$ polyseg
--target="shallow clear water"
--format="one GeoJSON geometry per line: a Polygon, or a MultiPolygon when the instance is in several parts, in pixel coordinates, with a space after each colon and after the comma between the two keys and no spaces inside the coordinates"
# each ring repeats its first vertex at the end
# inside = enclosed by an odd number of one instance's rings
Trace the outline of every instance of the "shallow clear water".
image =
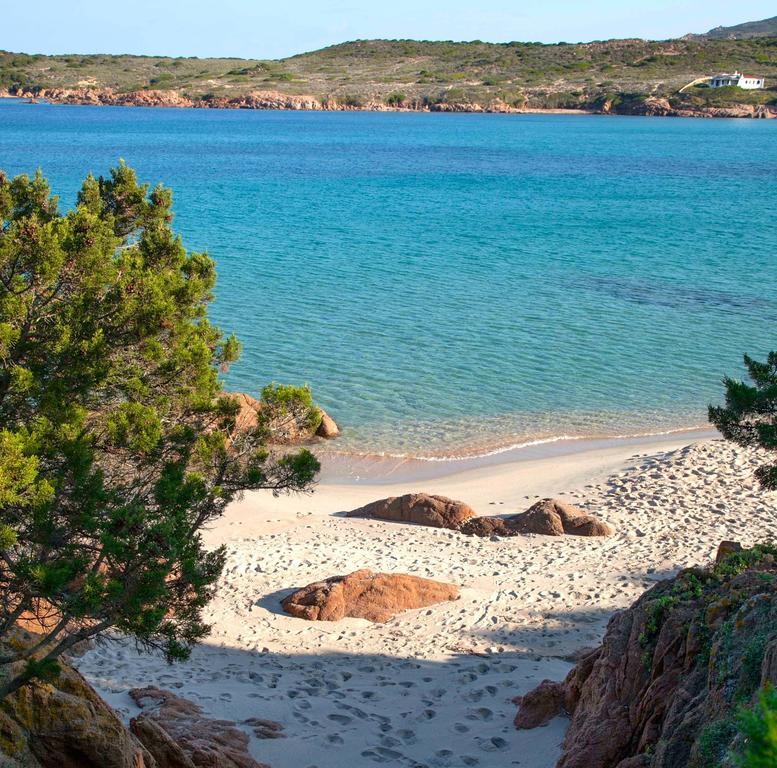
{"type": "Polygon", "coordinates": [[[178,228],[190,249],[207,249],[218,262],[219,281],[213,317],[223,328],[238,333],[246,351],[226,382],[233,389],[255,391],[266,381],[310,382],[317,398],[346,428],[340,446],[356,450],[427,455],[484,450],[540,437],[651,432],[704,423],[706,403],[719,398],[724,373],[739,375],[742,352],[760,355],[777,345],[777,122],[542,115],[519,116],[221,111],[32,105],[0,100],[0,167],[11,175],[41,167],[68,206],[86,172],[103,173],[122,156],[145,179],[174,188],[178,228]]]}

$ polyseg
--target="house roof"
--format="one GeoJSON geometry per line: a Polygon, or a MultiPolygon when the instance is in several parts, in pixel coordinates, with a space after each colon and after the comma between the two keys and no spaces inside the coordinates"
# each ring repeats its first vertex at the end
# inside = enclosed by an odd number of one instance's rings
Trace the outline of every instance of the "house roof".
{"type": "Polygon", "coordinates": [[[713,75],[713,79],[725,78],[736,79],[742,78],[751,79],[763,79],[763,76],[757,76],[736,72],[734,73],[718,73],[713,75]]]}

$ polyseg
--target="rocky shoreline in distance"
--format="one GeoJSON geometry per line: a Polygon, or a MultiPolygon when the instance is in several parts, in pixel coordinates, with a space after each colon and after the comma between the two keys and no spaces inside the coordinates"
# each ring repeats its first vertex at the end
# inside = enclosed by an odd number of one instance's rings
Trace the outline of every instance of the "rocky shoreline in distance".
{"type": "Polygon", "coordinates": [[[6,96],[34,100],[44,100],[52,103],[81,105],[274,110],[307,111],[432,112],[515,114],[539,113],[580,114],[606,114],[675,117],[733,118],[777,118],[777,107],[766,105],[741,104],[724,107],[673,106],[666,97],[649,97],[616,104],[609,100],[594,108],[547,108],[526,106],[516,107],[496,99],[485,104],[469,102],[447,102],[431,103],[415,100],[394,104],[373,100],[358,105],[330,99],[321,99],[308,95],[293,95],[275,91],[259,91],[234,97],[220,96],[191,97],[172,90],[146,90],[121,92],[108,88],[51,88],[8,91],[6,96]]]}

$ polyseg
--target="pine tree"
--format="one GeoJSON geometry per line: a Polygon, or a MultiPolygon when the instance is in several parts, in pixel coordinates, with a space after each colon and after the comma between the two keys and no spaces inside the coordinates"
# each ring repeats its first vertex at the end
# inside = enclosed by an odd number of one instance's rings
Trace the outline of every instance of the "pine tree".
{"type": "Polygon", "coordinates": [[[239,355],[239,343],[209,323],[206,312],[215,282],[214,262],[204,253],[188,253],[172,229],[171,191],[138,184],[134,172],[122,163],[105,178],[86,177],[75,208],[62,216],[43,176],[8,178],[0,173],[0,646],[0,699],[32,678],[55,673],[57,657],[78,642],[113,629],[134,638],[144,648],[161,650],[169,660],[183,659],[209,629],[201,617],[224,563],[224,548],[206,552],[199,533],[244,489],[271,489],[274,493],[310,490],[320,465],[308,450],[278,453],[267,447],[271,429],[263,417],[249,429],[236,427],[238,403],[223,393],[220,375],[239,355]],[[19,648],[12,641],[17,621],[35,619],[43,632],[34,644],[19,648]]]}
{"type": "MultiPolygon", "coordinates": [[[[772,451],[777,450],[777,352],[770,352],[766,362],[759,362],[745,355],[744,360],[752,385],[728,377],[724,378],[725,394],[725,407],[709,406],[709,419],[719,430],[724,437],[740,445],[760,447],[772,451]]],[[[758,468],[755,473],[764,489],[777,490],[777,464],[771,463],[758,468]]]]}

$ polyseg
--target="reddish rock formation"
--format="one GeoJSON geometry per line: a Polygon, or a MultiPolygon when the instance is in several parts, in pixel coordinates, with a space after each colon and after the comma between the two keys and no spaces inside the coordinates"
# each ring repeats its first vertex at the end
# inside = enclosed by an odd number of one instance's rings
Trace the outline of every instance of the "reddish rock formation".
{"type": "Polygon", "coordinates": [[[245,393],[227,393],[227,396],[238,403],[239,408],[235,423],[237,431],[255,429],[258,425],[263,413],[265,413],[266,426],[273,442],[284,444],[292,444],[307,441],[316,436],[326,439],[331,439],[339,435],[340,431],[335,421],[322,409],[318,409],[321,417],[320,423],[314,428],[310,426],[309,411],[301,407],[281,413],[266,413],[267,404],[245,393]]]}
{"type": "Polygon", "coordinates": [[[523,513],[506,518],[488,517],[480,517],[469,520],[461,528],[462,534],[483,536],[510,536],[529,533],[558,536],[562,535],[599,536],[609,536],[614,532],[610,526],[571,504],[557,499],[542,499],[523,513]]]}
{"type": "Polygon", "coordinates": [[[719,544],[716,555],[715,562],[719,563],[730,555],[735,553],[742,552],[743,548],[741,544],[737,542],[728,540],[724,540],[719,544]]]}
{"type": "Polygon", "coordinates": [[[261,409],[262,405],[260,401],[245,393],[230,393],[229,397],[238,402],[239,410],[235,420],[236,429],[239,431],[255,429],[258,423],[259,413],[261,409]]]}
{"type": "Polygon", "coordinates": [[[583,658],[562,683],[544,682],[534,691],[522,697],[515,724],[522,728],[536,726],[565,711],[573,715],[556,768],[680,768],[721,765],[735,735],[734,716],[741,703],[751,701],[756,691],[768,682],[777,682],[777,547],[763,546],[729,555],[711,569],[689,569],[647,591],[633,606],[612,616],[601,647],[583,658]],[[708,727],[719,726],[713,741],[708,727]]]}
{"type": "Polygon", "coordinates": [[[382,499],[346,513],[350,517],[369,517],[400,522],[414,523],[437,528],[458,529],[475,514],[471,508],[462,502],[440,496],[418,493],[382,499]]]}
{"type": "MultiPolygon", "coordinates": [[[[0,714],[0,764],[5,768],[130,768],[157,768],[156,762],[140,743],[126,728],[113,710],[103,701],[78,672],[63,661],[60,675],[51,683],[36,682],[22,688],[5,699],[0,714]]],[[[27,641],[32,642],[32,636],[27,636],[27,641]]]]}
{"type": "Polygon", "coordinates": [[[511,518],[505,518],[489,516],[473,517],[468,520],[461,526],[460,530],[463,534],[484,537],[497,536],[504,537],[518,535],[519,531],[514,529],[511,524],[511,518]]]}
{"type": "Polygon", "coordinates": [[[673,105],[666,97],[648,96],[647,98],[627,100],[615,106],[610,102],[606,102],[602,107],[601,111],[605,114],[613,113],[634,115],[653,116],[727,118],[760,118],[767,119],[777,117],[777,110],[767,105],[741,104],[733,104],[727,107],[699,106],[691,104],[683,104],[673,105]]]}
{"type": "Polygon", "coordinates": [[[327,414],[323,409],[319,409],[321,414],[321,423],[316,431],[316,435],[325,439],[332,439],[340,435],[340,430],[337,424],[332,417],[327,414]]]}
{"type": "MultiPolygon", "coordinates": [[[[249,736],[232,722],[205,718],[198,706],[169,692],[155,688],[135,689],[129,693],[144,711],[131,721],[131,731],[74,668],[65,660],[60,660],[61,672],[51,683],[35,682],[25,686],[4,699],[0,712],[0,767],[5,768],[268,768],[254,759],[248,751],[249,736]]],[[[245,727],[262,739],[283,737],[282,725],[255,717],[242,722],[245,727]]],[[[12,637],[13,647],[19,647],[34,642],[36,636],[21,630],[12,637]]]]}
{"type": "Polygon", "coordinates": [[[483,104],[476,102],[450,102],[430,103],[422,99],[412,99],[390,104],[373,99],[360,104],[340,102],[333,98],[319,99],[310,95],[285,94],[278,91],[259,91],[236,96],[214,96],[190,97],[173,90],[143,90],[128,92],[119,92],[109,88],[82,87],[78,88],[47,88],[36,90],[11,89],[9,93],[20,98],[43,99],[56,103],[95,105],[195,108],[329,111],[384,111],[470,112],[513,113],[536,112],[593,112],[656,116],[746,118],[777,118],[777,108],[770,105],[737,104],[726,107],[716,107],[688,104],[673,105],[667,98],[654,96],[627,99],[615,105],[612,100],[606,101],[597,108],[581,103],[581,109],[544,109],[539,106],[516,107],[497,98],[483,104]]]}
{"type": "Polygon", "coordinates": [[[562,682],[543,680],[539,686],[523,696],[517,697],[512,701],[520,707],[513,722],[518,730],[527,730],[545,725],[561,713],[570,711],[566,701],[566,685],[562,682]]]}
{"type": "MultiPolygon", "coordinates": [[[[199,706],[168,691],[152,687],[130,690],[130,695],[143,712],[131,721],[130,729],[154,757],[159,768],[267,768],[253,759],[248,750],[249,736],[231,721],[223,720],[214,720],[204,717],[199,706]]],[[[279,724],[273,723],[276,731],[280,729],[279,724]]],[[[246,723],[256,727],[252,720],[246,723]]]]}
{"type": "Polygon", "coordinates": [[[459,590],[457,586],[405,574],[377,574],[368,569],[363,569],[345,576],[338,576],[308,585],[284,599],[281,604],[286,612],[296,617],[309,620],[336,621],[346,617],[362,618],[379,623],[387,621],[398,613],[410,609],[416,609],[458,598],[459,590]]]}

